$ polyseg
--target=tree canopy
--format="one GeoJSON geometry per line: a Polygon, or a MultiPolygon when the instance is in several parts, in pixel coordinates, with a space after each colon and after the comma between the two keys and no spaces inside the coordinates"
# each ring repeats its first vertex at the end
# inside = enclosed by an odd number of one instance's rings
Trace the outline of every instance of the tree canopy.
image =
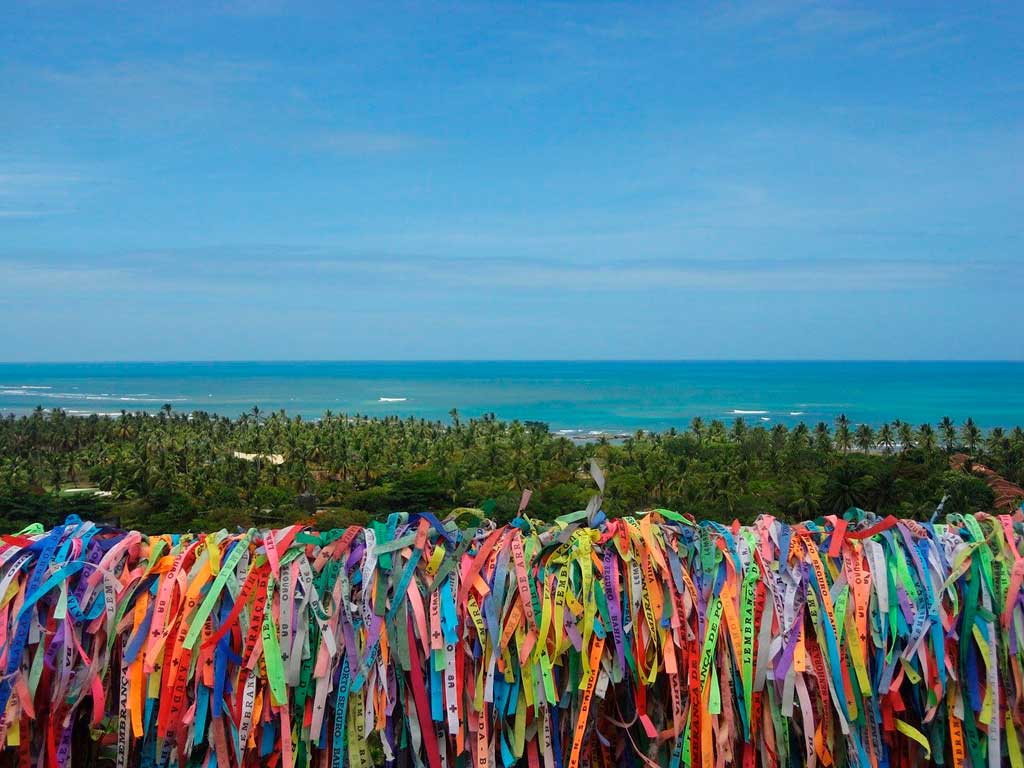
{"type": "Polygon", "coordinates": [[[999,429],[985,435],[970,418],[960,427],[948,419],[914,427],[902,421],[874,427],[839,417],[834,424],[766,425],[694,419],[687,431],[639,432],[623,439],[580,442],[553,433],[541,422],[498,421],[492,414],[466,420],[453,409],[450,423],[327,413],[317,421],[254,409],[235,420],[202,412],[178,413],[167,407],[155,414],[125,412],[119,417],[75,416],[56,410],[0,419],[0,526],[9,531],[32,521],[55,522],[71,511],[149,532],[278,525],[304,519],[323,526],[364,523],[394,511],[444,511],[493,499],[498,522],[514,517],[524,488],[533,490],[530,515],[544,520],[585,506],[595,489],[587,467],[594,458],[607,474],[604,508],[613,517],[653,506],[691,513],[700,519],[749,522],[764,512],[792,521],[859,508],[926,520],[945,497],[945,512],[991,509],[995,497],[984,479],[950,467],[949,454],[962,449],[1013,483],[1024,482],[1024,431],[999,429]]]}

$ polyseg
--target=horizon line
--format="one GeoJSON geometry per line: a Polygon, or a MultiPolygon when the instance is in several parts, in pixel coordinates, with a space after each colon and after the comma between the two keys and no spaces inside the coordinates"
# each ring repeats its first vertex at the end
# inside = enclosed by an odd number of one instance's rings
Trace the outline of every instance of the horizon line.
{"type": "Polygon", "coordinates": [[[350,358],[243,358],[113,359],[23,360],[0,360],[0,365],[81,365],[138,364],[142,365],[171,364],[311,364],[338,363],[367,364],[452,363],[466,364],[489,363],[625,363],[629,364],[658,363],[890,363],[899,364],[950,363],[975,364],[986,363],[1024,364],[1024,358],[835,358],[828,357],[812,358],[611,358],[350,358]]]}

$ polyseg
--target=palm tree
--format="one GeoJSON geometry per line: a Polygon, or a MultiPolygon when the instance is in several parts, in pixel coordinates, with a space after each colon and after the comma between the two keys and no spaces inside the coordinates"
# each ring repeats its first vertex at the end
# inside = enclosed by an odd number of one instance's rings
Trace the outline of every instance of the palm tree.
{"type": "Polygon", "coordinates": [[[836,446],[844,453],[848,453],[851,448],[853,443],[851,433],[849,428],[849,424],[840,422],[837,426],[834,441],[836,446]]]}
{"type": "Polygon", "coordinates": [[[934,450],[936,446],[936,435],[934,429],[929,423],[923,423],[918,427],[917,439],[918,445],[925,451],[930,452],[934,450]]]}
{"type": "Polygon", "coordinates": [[[116,435],[122,440],[126,440],[130,438],[132,433],[131,428],[131,422],[126,411],[123,408],[120,413],[120,416],[117,421],[116,435]]]}
{"type": "Polygon", "coordinates": [[[884,423],[878,433],[878,444],[882,446],[884,453],[888,454],[891,453],[895,445],[894,433],[891,425],[887,423],[884,423]]]}
{"type": "Polygon", "coordinates": [[[737,489],[737,485],[730,473],[722,472],[715,475],[710,486],[709,491],[710,500],[720,506],[724,506],[730,516],[734,513],[736,503],[738,496],[737,489]]]}
{"type": "Polygon", "coordinates": [[[854,442],[858,449],[864,452],[868,452],[876,446],[874,431],[869,424],[861,424],[856,427],[854,438],[854,442]]]}
{"type": "Polygon", "coordinates": [[[880,513],[890,511],[898,505],[901,497],[901,487],[897,474],[891,469],[885,468],[871,476],[865,477],[865,494],[874,511],[880,513]]]}
{"type": "Polygon", "coordinates": [[[29,473],[27,462],[20,457],[15,456],[9,459],[4,459],[0,465],[0,474],[2,477],[4,485],[9,492],[23,492],[27,490],[30,484],[29,473]]]}
{"type": "Polygon", "coordinates": [[[914,430],[911,424],[907,422],[899,422],[898,435],[902,453],[905,453],[914,448],[914,430]]]}
{"type": "Polygon", "coordinates": [[[790,433],[790,441],[792,446],[796,449],[801,449],[806,447],[809,443],[809,430],[807,426],[804,422],[799,422],[790,433]]]}
{"type": "Polygon", "coordinates": [[[841,514],[852,507],[862,507],[864,503],[864,474],[845,461],[831,472],[826,482],[823,494],[823,506],[833,514],[841,514]]]}
{"type": "Polygon", "coordinates": [[[982,436],[981,430],[977,426],[972,418],[968,417],[961,429],[961,435],[964,443],[970,454],[974,455],[981,440],[982,436]]]}
{"type": "Polygon", "coordinates": [[[827,453],[832,450],[832,441],[828,425],[823,421],[819,421],[815,427],[814,432],[814,440],[816,448],[822,452],[827,453]]]}
{"type": "Polygon", "coordinates": [[[769,443],[771,458],[773,465],[777,464],[778,460],[785,448],[788,432],[784,424],[775,424],[770,431],[770,439],[769,443]]]}
{"type": "Polygon", "coordinates": [[[48,478],[55,492],[60,492],[65,475],[64,459],[62,454],[56,453],[49,453],[47,456],[47,464],[48,478]]]}
{"type": "Polygon", "coordinates": [[[956,441],[956,429],[955,424],[948,416],[944,416],[939,426],[940,432],[942,434],[944,447],[947,453],[951,453],[956,441]]]}
{"type": "Polygon", "coordinates": [[[68,480],[73,483],[77,483],[81,467],[81,454],[74,452],[70,452],[66,454],[66,467],[68,480]]]}
{"type": "Polygon", "coordinates": [[[730,436],[733,442],[738,443],[742,443],[747,433],[747,425],[745,421],[742,417],[736,417],[732,425],[730,432],[730,436]]]}
{"type": "Polygon", "coordinates": [[[690,421],[690,429],[693,433],[699,442],[703,442],[704,430],[704,422],[702,418],[697,416],[690,421]]]}
{"type": "Polygon", "coordinates": [[[720,420],[714,418],[711,422],[708,432],[708,437],[711,442],[716,443],[726,442],[727,434],[724,423],[720,420]]]}
{"type": "Polygon", "coordinates": [[[987,453],[1000,462],[1004,461],[1006,452],[1009,450],[1009,440],[1006,436],[1005,431],[1002,427],[996,426],[991,429],[985,441],[985,448],[987,453]]]}
{"type": "Polygon", "coordinates": [[[793,512],[797,519],[808,519],[816,516],[819,508],[818,494],[810,478],[804,475],[797,483],[795,495],[788,505],[788,509],[793,512]]]}

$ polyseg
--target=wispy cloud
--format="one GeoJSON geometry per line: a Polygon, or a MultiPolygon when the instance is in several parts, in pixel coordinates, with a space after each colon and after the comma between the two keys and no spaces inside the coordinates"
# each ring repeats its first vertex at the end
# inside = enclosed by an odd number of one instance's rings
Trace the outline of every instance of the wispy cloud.
{"type": "Polygon", "coordinates": [[[5,163],[0,159],[0,219],[32,219],[67,212],[73,208],[73,195],[84,179],[81,169],[38,163],[5,163]]]}
{"type": "Polygon", "coordinates": [[[963,30],[947,21],[943,21],[917,28],[902,30],[888,30],[872,36],[858,43],[857,51],[867,54],[887,53],[899,57],[905,57],[926,53],[934,49],[957,45],[965,41],[966,36],[963,30]]]}
{"type": "Polygon", "coordinates": [[[77,172],[65,171],[64,172],[47,170],[28,170],[22,171],[13,170],[9,171],[0,171],[0,195],[15,193],[28,189],[36,189],[77,182],[81,177],[77,172]]]}
{"type": "Polygon", "coordinates": [[[225,58],[199,54],[189,54],[178,57],[128,56],[113,60],[77,61],[74,66],[53,65],[41,66],[24,65],[8,67],[8,75],[32,87],[25,101],[45,110],[38,119],[61,122],[66,114],[76,114],[75,131],[106,135],[126,127],[187,126],[215,115],[231,116],[233,110],[244,104],[246,95],[258,86],[267,69],[263,62],[238,58],[225,58]],[[37,93],[42,93],[56,101],[38,100],[37,93]]]}
{"type": "Polygon", "coordinates": [[[222,0],[222,2],[214,3],[209,6],[212,11],[234,16],[252,17],[275,16],[287,12],[289,4],[286,0],[222,0]]]}
{"type": "Polygon", "coordinates": [[[72,294],[78,291],[90,292],[102,291],[113,285],[120,285],[130,281],[133,276],[132,270],[116,267],[104,267],[93,265],[67,263],[63,264],[12,259],[0,259],[0,270],[7,285],[21,291],[30,291],[43,290],[57,294],[72,294]]]}
{"type": "Polygon", "coordinates": [[[410,134],[382,132],[338,131],[330,131],[311,135],[307,141],[298,140],[301,149],[344,155],[373,155],[399,153],[426,146],[432,143],[430,140],[410,134]]]}
{"type": "Polygon", "coordinates": [[[800,45],[841,41],[846,44],[841,50],[861,55],[887,55],[903,57],[925,53],[936,48],[960,44],[966,37],[956,20],[949,19],[933,23],[917,18],[911,23],[897,17],[895,7],[880,11],[854,5],[811,0],[742,0],[719,5],[706,17],[709,28],[718,32],[741,32],[746,35],[755,34],[758,45],[776,45],[790,53],[796,50],[811,50],[800,45]]]}
{"type": "Polygon", "coordinates": [[[53,85],[86,94],[102,89],[108,91],[149,89],[154,87],[162,91],[172,89],[209,89],[228,84],[250,81],[266,69],[265,65],[251,60],[223,59],[200,55],[190,55],[178,59],[136,58],[102,62],[84,63],[74,68],[49,68],[40,70],[39,74],[53,85]]]}
{"type": "Polygon", "coordinates": [[[964,274],[965,266],[896,260],[851,259],[838,262],[824,263],[802,260],[790,262],[760,259],[739,259],[720,261],[696,258],[574,261],[551,259],[546,260],[411,258],[385,258],[318,262],[315,269],[322,276],[338,275],[388,287],[441,285],[488,291],[536,291],[546,293],[605,293],[704,290],[732,292],[777,291],[868,290],[882,292],[914,286],[948,284],[964,274]]]}
{"type": "Polygon", "coordinates": [[[326,248],[297,249],[265,247],[121,254],[80,262],[57,256],[0,259],[0,267],[8,283],[25,291],[46,291],[48,296],[158,295],[183,300],[242,294],[279,296],[291,285],[297,296],[335,295],[338,289],[358,284],[362,296],[399,300],[403,297],[432,294],[438,290],[468,290],[480,295],[499,295],[508,291],[557,296],[561,294],[677,291],[835,293],[866,291],[877,293],[958,285],[967,280],[1015,280],[1024,277],[1019,266],[995,260],[975,260],[969,263],[924,261],[911,259],[849,258],[824,262],[811,259],[773,259],[746,256],[725,260],[695,257],[632,259],[582,259],[487,257],[466,258],[386,253],[345,253],[326,248]]]}
{"type": "Polygon", "coordinates": [[[435,143],[426,137],[398,131],[323,128],[333,116],[332,109],[306,87],[301,73],[281,62],[269,63],[257,59],[197,54],[160,58],[152,55],[80,63],[76,66],[21,67],[10,71],[12,77],[39,86],[25,98],[33,100],[39,91],[55,95],[59,100],[39,115],[38,119],[60,121],[70,112],[77,114],[76,133],[132,141],[139,137],[187,135],[202,141],[209,131],[230,132],[233,141],[277,150],[344,155],[382,155],[404,152],[435,143]]]}
{"type": "Polygon", "coordinates": [[[884,23],[884,17],[873,11],[812,0],[737,0],[717,4],[708,16],[709,25],[720,30],[745,29],[767,25],[780,26],[782,31],[806,34],[850,34],[877,27],[884,23]]]}
{"type": "Polygon", "coordinates": [[[25,209],[21,210],[0,208],[0,218],[11,219],[30,219],[57,214],[63,212],[59,210],[45,210],[41,209],[31,210],[25,209]]]}

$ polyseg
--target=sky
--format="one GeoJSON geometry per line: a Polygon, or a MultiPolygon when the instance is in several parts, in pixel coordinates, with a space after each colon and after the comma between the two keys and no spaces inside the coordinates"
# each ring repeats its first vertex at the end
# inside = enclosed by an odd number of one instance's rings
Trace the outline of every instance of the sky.
{"type": "Polygon", "coordinates": [[[280,3],[269,0],[185,4],[14,2],[0,13],[0,360],[425,359],[1024,359],[1021,309],[1024,269],[1024,7],[1018,3],[831,3],[778,0],[732,3],[280,3]]]}

